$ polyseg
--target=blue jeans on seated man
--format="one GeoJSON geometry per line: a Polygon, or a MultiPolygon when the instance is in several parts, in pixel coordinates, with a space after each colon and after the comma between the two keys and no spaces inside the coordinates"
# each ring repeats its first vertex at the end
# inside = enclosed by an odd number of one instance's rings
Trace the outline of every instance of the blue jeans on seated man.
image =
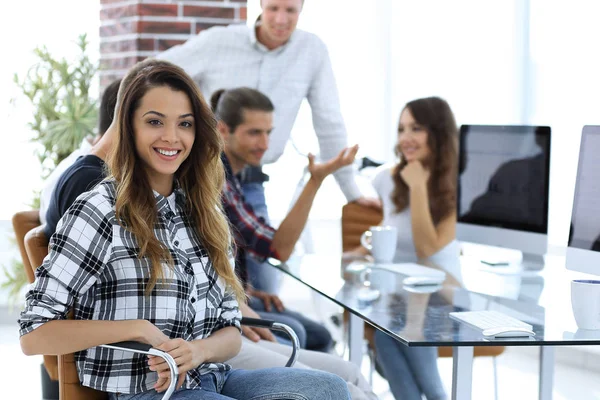
{"type": "MultiPolygon", "coordinates": [[[[246,266],[248,274],[249,283],[256,289],[270,293],[278,293],[279,289],[279,272],[272,267],[263,263],[259,262],[247,253],[246,258],[246,266]]],[[[268,223],[270,223],[265,197],[263,183],[245,183],[241,185],[245,201],[251,205],[256,215],[263,218],[268,223]]]]}
{"type": "MultiPolygon", "coordinates": [[[[201,388],[192,390],[184,389],[176,390],[171,397],[172,400],[224,400],[228,399],[293,400],[315,399],[332,400],[350,400],[350,396],[345,382],[337,376],[329,373],[316,370],[309,370],[289,368],[268,368],[270,369],[247,370],[232,370],[225,372],[210,372],[201,376],[201,388]]],[[[140,394],[110,394],[110,400],[160,400],[164,393],[157,393],[154,389],[140,394]]]]}
{"type": "MultiPolygon", "coordinates": [[[[270,313],[265,310],[264,302],[260,299],[251,296],[248,300],[248,306],[258,313],[261,318],[271,320],[288,325],[295,331],[299,339],[301,348],[316,351],[327,352],[333,347],[333,340],[331,335],[327,328],[321,324],[306,317],[300,313],[286,309],[280,312],[273,307],[270,313]]],[[[277,331],[275,334],[278,335],[277,331]]]]}
{"type": "Polygon", "coordinates": [[[397,400],[421,400],[423,393],[427,400],[442,400],[447,398],[443,384],[440,377],[437,364],[438,352],[437,347],[409,347],[401,343],[385,333],[376,330],[374,338],[375,344],[376,358],[381,367],[388,382],[392,393],[397,400]]]}

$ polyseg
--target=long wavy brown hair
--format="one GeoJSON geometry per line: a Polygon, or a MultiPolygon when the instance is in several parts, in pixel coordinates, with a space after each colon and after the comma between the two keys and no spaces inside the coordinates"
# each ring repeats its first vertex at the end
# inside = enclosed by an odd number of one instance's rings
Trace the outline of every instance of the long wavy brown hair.
{"type": "MultiPolygon", "coordinates": [[[[434,225],[446,217],[456,211],[457,170],[458,162],[458,131],[455,118],[447,102],[439,97],[430,97],[414,100],[406,104],[403,110],[408,110],[416,122],[427,131],[427,143],[431,153],[430,158],[424,161],[424,166],[430,170],[430,177],[428,183],[429,206],[434,225]]],[[[391,195],[391,199],[396,207],[396,212],[402,212],[409,204],[409,188],[402,178],[400,173],[407,164],[406,159],[402,156],[400,146],[396,145],[395,152],[400,158],[400,162],[393,168],[392,173],[394,184],[394,188],[391,195]]]]}
{"type": "Polygon", "coordinates": [[[185,93],[191,102],[194,116],[195,138],[190,154],[175,173],[175,178],[185,195],[185,211],[194,225],[198,238],[207,251],[215,270],[240,301],[245,301],[244,291],[229,259],[232,240],[228,223],[221,204],[221,193],[224,182],[224,169],[220,157],[222,149],[222,140],[216,129],[216,120],[193,81],[182,69],[166,61],[151,59],[139,63],[131,69],[121,83],[117,103],[117,137],[108,160],[109,175],[116,180],[116,216],[120,223],[135,236],[139,247],[139,258],[148,257],[151,262],[151,274],[145,293],[150,293],[159,279],[164,281],[163,262],[173,269],[174,262],[167,246],[156,238],[154,231],[158,213],[156,202],[146,171],[136,150],[133,116],[143,97],[150,89],[163,86],[185,93]]]}

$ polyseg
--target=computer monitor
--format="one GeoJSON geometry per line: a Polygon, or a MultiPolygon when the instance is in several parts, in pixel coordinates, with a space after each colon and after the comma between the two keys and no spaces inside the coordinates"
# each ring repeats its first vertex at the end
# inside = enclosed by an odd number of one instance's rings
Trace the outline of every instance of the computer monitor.
{"type": "Polygon", "coordinates": [[[600,126],[584,126],[581,139],[578,165],[573,204],[569,241],[567,251],[566,265],[568,269],[600,275],[600,168],[598,164],[600,151],[600,126]]]}
{"type": "Polygon", "coordinates": [[[460,131],[458,193],[457,206],[458,223],[457,228],[457,239],[464,241],[518,250],[522,252],[522,265],[538,269],[543,268],[543,256],[547,250],[548,206],[551,130],[548,126],[516,126],[462,125],[460,131]]]}

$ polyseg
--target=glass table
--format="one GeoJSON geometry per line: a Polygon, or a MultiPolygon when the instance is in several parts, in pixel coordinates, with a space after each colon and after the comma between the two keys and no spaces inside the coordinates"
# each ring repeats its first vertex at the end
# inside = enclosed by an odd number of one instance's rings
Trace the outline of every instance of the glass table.
{"type": "Polygon", "coordinates": [[[366,260],[342,261],[339,255],[306,255],[292,258],[284,264],[271,260],[272,265],[310,288],[340,305],[350,313],[349,326],[349,339],[350,361],[360,364],[363,354],[364,321],[407,346],[449,346],[453,348],[453,366],[452,399],[471,399],[472,373],[474,346],[540,346],[539,398],[546,400],[552,398],[554,346],[583,345],[600,345],[600,331],[578,330],[572,312],[570,298],[570,280],[582,276],[564,269],[564,257],[548,255],[543,270],[535,272],[522,271],[518,266],[486,267],[475,258],[463,257],[435,264],[431,262],[420,262],[420,264],[446,273],[444,282],[436,287],[415,288],[402,284],[407,275],[382,269],[366,260]],[[490,339],[484,338],[481,331],[450,318],[450,311],[496,310],[531,324],[535,333],[533,337],[490,339]]]}

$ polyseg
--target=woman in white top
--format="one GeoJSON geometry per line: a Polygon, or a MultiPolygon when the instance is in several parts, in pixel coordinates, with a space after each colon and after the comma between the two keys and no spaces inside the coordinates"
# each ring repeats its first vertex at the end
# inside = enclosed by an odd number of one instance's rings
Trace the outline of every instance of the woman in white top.
{"type": "MultiPolygon", "coordinates": [[[[416,259],[426,259],[447,268],[452,275],[459,276],[458,264],[459,248],[456,238],[456,200],[458,131],[454,116],[447,102],[436,97],[413,100],[405,105],[400,117],[396,150],[400,160],[397,164],[383,166],[374,179],[373,184],[382,202],[384,214],[383,224],[397,226],[398,238],[395,261],[408,261],[416,259]]],[[[375,336],[375,345],[378,361],[390,383],[390,387],[396,399],[421,399],[422,394],[429,400],[445,399],[446,395],[437,368],[437,349],[433,347],[406,347],[386,334],[376,331],[375,336]]],[[[366,254],[366,248],[358,248],[351,253],[366,254]]]]}

